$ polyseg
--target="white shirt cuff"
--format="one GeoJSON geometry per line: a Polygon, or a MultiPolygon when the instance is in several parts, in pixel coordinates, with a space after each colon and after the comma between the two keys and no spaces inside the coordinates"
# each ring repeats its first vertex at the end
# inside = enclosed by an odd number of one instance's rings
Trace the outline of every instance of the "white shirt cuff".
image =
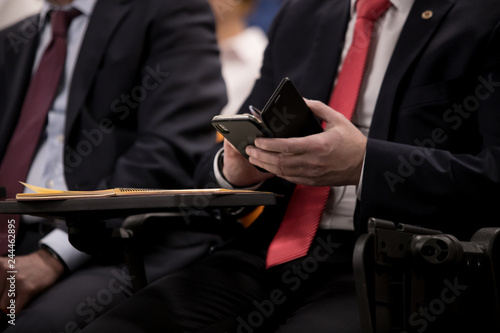
{"type": "Polygon", "coordinates": [[[70,243],[68,238],[68,234],[64,231],[60,229],[55,229],[39,241],[39,245],[43,245],[48,247],[58,254],[66,266],[70,271],[73,271],[84,264],[85,262],[91,258],[91,256],[75,249],[70,243]]]}
{"type": "Polygon", "coordinates": [[[224,150],[222,147],[217,153],[214,159],[213,166],[215,177],[217,182],[220,187],[227,189],[232,189],[230,190],[236,189],[255,190],[259,188],[264,182],[263,181],[256,184],[252,186],[246,187],[236,187],[226,180],[222,173],[222,170],[219,170],[219,159],[224,150]]]}

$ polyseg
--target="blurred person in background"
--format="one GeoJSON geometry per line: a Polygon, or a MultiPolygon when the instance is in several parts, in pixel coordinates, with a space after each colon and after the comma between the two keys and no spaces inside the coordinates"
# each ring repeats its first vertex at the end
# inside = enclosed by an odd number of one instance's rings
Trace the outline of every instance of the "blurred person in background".
{"type": "Polygon", "coordinates": [[[216,29],[218,42],[221,54],[222,73],[225,81],[228,97],[228,102],[220,114],[232,114],[236,113],[250,92],[254,84],[255,80],[259,77],[264,51],[267,45],[267,37],[264,31],[259,26],[248,26],[248,19],[254,10],[258,2],[255,0],[245,0],[233,2],[229,2],[222,0],[209,0],[214,12],[216,19],[216,29]]]}
{"type": "MultiPolygon", "coordinates": [[[[216,140],[209,120],[225,106],[226,95],[220,67],[213,14],[206,0],[179,1],[167,0],[45,0],[40,13],[0,31],[0,187],[5,187],[7,199],[24,190],[18,181],[58,190],[94,190],[119,187],[178,189],[194,187],[193,174],[199,157],[216,140]]],[[[16,316],[15,325],[9,325],[6,332],[75,332],[132,294],[131,277],[124,266],[121,253],[91,256],[76,249],[69,242],[64,222],[27,216],[16,218],[15,252],[7,252],[7,221],[13,220],[3,215],[0,219],[0,248],[4,256],[8,253],[15,255],[16,281],[15,297],[8,293],[9,288],[5,273],[9,270],[8,257],[0,258],[0,309],[5,312],[14,299],[16,316]]],[[[179,230],[165,230],[172,225],[164,222],[155,227],[144,227],[141,248],[145,260],[147,279],[152,281],[203,256],[220,239],[216,233],[187,231],[183,220],[179,230]]],[[[98,221],[88,221],[90,226],[88,243],[98,243],[99,236],[94,228],[102,224],[98,221]]]]}

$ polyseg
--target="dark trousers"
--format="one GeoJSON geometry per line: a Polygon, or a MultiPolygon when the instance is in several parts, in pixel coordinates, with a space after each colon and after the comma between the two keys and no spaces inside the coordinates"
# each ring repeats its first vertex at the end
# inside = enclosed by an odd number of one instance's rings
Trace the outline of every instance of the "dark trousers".
{"type": "MultiPolygon", "coordinates": [[[[5,332],[10,333],[14,332],[41,333],[78,332],[86,325],[133,295],[132,286],[133,277],[129,273],[120,254],[108,255],[93,259],[84,266],[65,277],[30,303],[28,307],[16,315],[16,326],[7,325],[5,332]]],[[[143,252],[147,277],[150,282],[179,269],[208,254],[210,248],[221,242],[220,237],[211,233],[153,227],[151,233],[147,232],[141,235],[141,248],[143,252]]],[[[26,227],[19,245],[19,255],[37,250],[37,242],[43,235],[35,229],[29,231],[26,227]]]]}
{"type": "Polygon", "coordinates": [[[352,252],[354,240],[351,233],[341,232],[337,233],[321,232],[316,238],[307,257],[269,269],[265,269],[265,260],[262,255],[239,249],[226,249],[218,251],[201,261],[158,280],[87,327],[83,332],[267,332],[359,332],[360,328],[352,270],[352,252]]]}

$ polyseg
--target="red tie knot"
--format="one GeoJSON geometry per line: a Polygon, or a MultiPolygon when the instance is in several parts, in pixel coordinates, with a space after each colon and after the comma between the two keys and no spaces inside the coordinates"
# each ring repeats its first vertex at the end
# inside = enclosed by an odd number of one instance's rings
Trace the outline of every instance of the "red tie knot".
{"type": "Polygon", "coordinates": [[[357,16],[359,18],[363,18],[372,21],[376,21],[390,8],[391,4],[389,0],[357,0],[356,6],[357,16]]]}
{"type": "Polygon", "coordinates": [[[59,11],[61,10],[52,11],[51,14],[52,33],[54,37],[59,37],[66,38],[68,28],[74,18],[82,13],[78,10],[73,8],[68,11],[59,11]]]}

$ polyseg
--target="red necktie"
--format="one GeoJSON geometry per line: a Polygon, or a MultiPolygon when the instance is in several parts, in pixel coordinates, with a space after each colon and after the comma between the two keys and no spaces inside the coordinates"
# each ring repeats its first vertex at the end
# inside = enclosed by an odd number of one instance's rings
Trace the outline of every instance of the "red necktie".
{"type": "MultiPolygon", "coordinates": [[[[329,186],[316,187],[300,185],[295,186],[283,220],[268,250],[266,264],[268,268],[280,264],[305,256],[309,249],[318,227],[330,190],[329,186]]],[[[358,0],[356,5],[357,17],[354,30],[353,41],[345,58],[329,103],[330,107],[343,114],[346,118],[351,119],[356,106],[366,65],[366,61],[375,22],[390,6],[389,0],[358,0]]]]}
{"type": "MultiPolygon", "coordinates": [[[[61,77],[64,71],[67,47],[67,30],[72,20],[81,13],[77,10],[73,9],[69,11],[51,11],[52,39],[42,57],[37,70],[32,78],[24,100],[19,119],[0,166],[0,186],[6,187],[6,198],[14,198],[16,194],[22,191],[24,187],[18,181],[25,181],[45,125],[48,112],[59,89],[61,77]]],[[[16,231],[19,225],[17,215],[3,215],[0,224],[0,254],[5,254],[7,250],[7,220],[16,219],[16,231]]]]}

